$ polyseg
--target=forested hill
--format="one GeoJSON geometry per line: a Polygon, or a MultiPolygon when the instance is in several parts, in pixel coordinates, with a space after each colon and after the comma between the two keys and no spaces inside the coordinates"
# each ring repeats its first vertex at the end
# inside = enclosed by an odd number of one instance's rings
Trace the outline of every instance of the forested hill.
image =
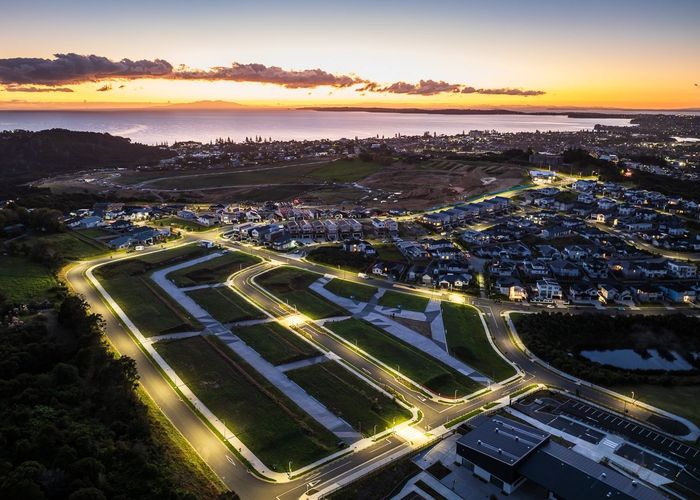
{"type": "Polygon", "coordinates": [[[133,166],[153,163],[173,155],[172,152],[156,147],[132,143],[129,139],[104,133],[82,132],[59,129],[51,129],[36,132],[19,130],[0,132],[0,176],[4,181],[16,184],[40,178],[51,174],[66,173],[88,168],[126,166],[133,166]]]}

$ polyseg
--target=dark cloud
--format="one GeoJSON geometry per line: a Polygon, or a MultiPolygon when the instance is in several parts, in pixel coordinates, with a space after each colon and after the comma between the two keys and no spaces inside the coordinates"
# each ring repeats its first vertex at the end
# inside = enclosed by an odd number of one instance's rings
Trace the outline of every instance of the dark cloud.
{"type": "Polygon", "coordinates": [[[422,80],[415,84],[401,81],[385,86],[380,85],[374,82],[368,82],[356,90],[359,92],[373,92],[416,95],[430,96],[445,93],[481,94],[488,95],[534,96],[546,94],[544,91],[536,90],[526,90],[506,88],[497,88],[493,89],[483,88],[478,88],[461,84],[452,84],[444,81],[422,80]]]}
{"type": "Polygon", "coordinates": [[[462,87],[458,84],[451,84],[443,81],[425,80],[421,80],[416,84],[401,81],[385,86],[381,86],[375,83],[370,82],[361,87],[358,91],[367,91],[387,93],[401,94],[420,95],[429,96],[447,92],[451,92],[458,91],[462,87]]]}
{"type": "MultiPolygon", "coordinates": [[[[167,61],[160,59],[135,61],[128,59],[113,61],[103,56],[69,54],[55,54],[53,59],[37,58],[12,58],[0,59],[0,83],[10,92],[25,87],[27,92],[72,92],[65,85],[108,80],[132,80],[144,78],[164,78],[176,80],[228,81],[272,84],[294,89],[327,86],[337,88],[355,87],[358,92],[386,93],[431,96],[446,93],[524,96],[537,96],[546,93],[539,90],[526,90],[507,88],[486,89],[428,79],[413,83],[400,81],[386,85],[364,79],[354,75],[336,75],[320,69],[286,70],[279,67],[253,63],[234,63],[230,66],[213,67],[207,70],[193,69],[181,66],[176,69],[167,61]]],[[[108,83],[96,89],[101,92],[112,90],[112,85],[108,83]]]]}
{"type": "Polygon", "coordinates": [[[126,78],[130,79],[165,76],[172,73],[172,65],[166,61],[158,59],[152,61],[148,60],[133,61],[129,59],[123,59],[119,61],[112,61],[105,57],[93,55],[70,54],[55,54],[54,59],[34,58],[14,58],[0,59],[0,83],[7,84],[66,85],[101,80],[107,78],[126,78]]]}
{"type": "Polygon", "coordinates": [[[320,86],[346,87],[365,82],[365,80],[350,75],[337,75],[318,69],[296,70],[286,70],[279,67],[253,63],[249,64],[234,63],[229,67],[215,67],[208,70],[193,70],[181,69],[171,75],[171,78],[180,79],[225,81],[265,83],[280,85],[289,88],[312,88],[320,86]]]}
{"type": "Polygon", "coordinates": [[[496,88],[492,89],[475,89],[475,92],[467,92],[461,91],[464,93],[475,93],[487,95],[498,95],[521,96],[535,96],[544,95],[546,92],[539,90],[526,90],[510,88],[496,88]]]}
{"type": "Polygon", "coordinates": [[[45,87],[41,87],[21,85],[8,85],[3,88],[4,91],[11,92],[25,92],[32,93],[55,92],[73,92],[72,88],[64,87],[53,87],[49,86],[45,87]]]}

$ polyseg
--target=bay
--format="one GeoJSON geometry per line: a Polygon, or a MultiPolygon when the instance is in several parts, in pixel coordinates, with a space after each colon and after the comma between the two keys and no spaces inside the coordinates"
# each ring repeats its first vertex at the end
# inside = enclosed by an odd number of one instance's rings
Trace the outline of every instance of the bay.
{"type": "Polygon", "coordinates": [[[220,138],[242,141],[247,137],[261,136],[275,140],[298,140],[382,137],[392,137],[396,135],[420,135],[425,132],[450,135],[473,130],[494,130],[500,132],[516,132],[555,131],[568,132],[592,129],[597,124],[624,126],[629,125],[629,119],[570,118],[565,116],[529,115],[451,115],[289,110],[217,110],[211,111],[173,110],[75,111],[0,111],[0,131],[21,129],[34,131],[55,128],[83,131],[104,132],[129,138],[136,142],[152,144],[186,141],[210,142],[220,138]]]}

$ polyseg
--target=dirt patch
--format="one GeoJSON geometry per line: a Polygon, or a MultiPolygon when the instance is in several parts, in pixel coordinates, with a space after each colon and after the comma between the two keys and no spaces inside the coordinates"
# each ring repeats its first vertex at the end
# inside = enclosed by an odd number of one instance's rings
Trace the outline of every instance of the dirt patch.
{"type": "Polygon", "coordinates": [[[393,320],[402,325],[413,330],[418,333],[426,337],[431,338],[431,333],[430,324],[426,322],[422,321],[415,320],[403,318],[397,316],[392,318],[393,320]]]}
{"type": "Polygon", "coordinates": [[[369,189],[396,193],[397,204],[403,208],[416,209],[431,207],[439,203],[455,201],[486,192],[509,188],[522,182],[524,170],[521,166],[480,162],[474,163],[455,161],[438,161],[413,164],[397,163],[364,179],[361,184],[369,189]]]}

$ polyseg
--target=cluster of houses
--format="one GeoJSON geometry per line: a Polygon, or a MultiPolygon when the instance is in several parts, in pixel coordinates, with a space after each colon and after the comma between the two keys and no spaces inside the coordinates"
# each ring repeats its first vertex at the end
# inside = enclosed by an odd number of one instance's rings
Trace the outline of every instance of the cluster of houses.
{"type": "Polygon", "coordinates": [[[470,203],[460,204],[448,209],[423,215],[419,220],[424,224],[428,226],[435,231],[439,232],[463,226],[467,223],[479,218],[503,213],[512,207],[512,201],[504,197],[497,196],[483,201],[470,203]]]}
{"type": "Polygon", "coordinates": [[[575,217],[545,210],[540,210],[523,216],[511,215],[502,217],[500,223],[483,230],[465,230],[460,237],[473,256],[482,260],[494,291],[513,300],[527,300],[546,303],[563,300],[579,303],[600,302],[604,303],[657,302],[664,300],[677,303],[694,301],[698,291],[697,270],[695,264],[674,260],[655,258],[629,244],[621,237],[607,233],[575,217]]]}

